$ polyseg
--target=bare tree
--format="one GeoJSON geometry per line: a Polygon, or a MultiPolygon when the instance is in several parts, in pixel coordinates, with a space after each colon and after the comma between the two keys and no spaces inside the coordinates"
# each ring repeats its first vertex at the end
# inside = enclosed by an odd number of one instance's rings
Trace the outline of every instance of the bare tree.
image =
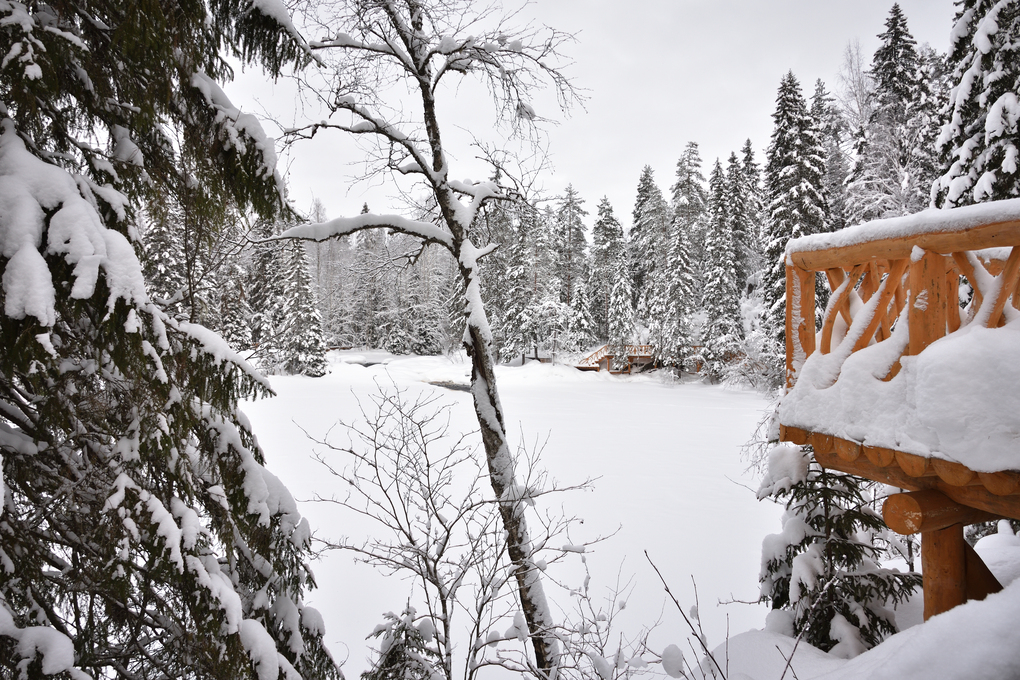
{"type": "MultiPolygon", "coordinates": [[[[514,565],[509,561],[498,509],[501,504],[485,491],[486,466],[476,456],[468,435],[450,430],[450,405],[434,394],[412,395],[394,385],[383,385],[352,423],[317,440],[319,461],[341,482],[339,492],[316,500],[334,503],[377,527],[368,538],[325,539],[326,548],[348,550],[359,560],[410,583],[413,591],[402,615],[386,614],[387,623],[374,631],[381,636],[377,668],[366,677],[401,677],[475,680],[483,669],[496,666],[519,673],[537,673],[527,654],[528,626],[513,597],[514,565]]],[[[604,601],[592,595],[584,553],[601,538],[576,544],[570,537],[573,518],[554,512],[534,513],[537,521],[532,553],[539,569],[553,571],[557,563],[571,556],[585,565],[581,582],[571,587],[552,578],[550,582],[569,590],[572,605],[563,622],[550,631],[564,646],[556,672],[559,678],[614,680],[639,674],[659,657],[648,648],[649,627],[632,636],[622,634],[614,624],[614,615],[622,609],[632,584],[616,584],[604,601]]],[[[538,469],[541,445],[514,454],[523,469],[521,489],[512,502],[520,508],[536,508],[537,499],[585,487],[557,486],[538,469]]]]}
{"type": "Polygon", "coordinates": [[[535,139],[535,123],[540,120],[531,101],[538,89],[551,85],[562,108],[578,101],[578,92],[563,72],[562,46],[573,37],[553,29],[513,25],[520,12],[505,13],[496,3],[482,8],[466,0],[356,0],[341,2],[324,1],[314,7],[315,32],[325,38],[312,44],[329,70],[329,87],[317,94],[332,113],[328,119],[290,130],[290,139],[310,138],[325,130],[337,130],[365,140],[369,174],[377,179],[411,179],[425,198],[419,204],[431,207],[415,218],[370,213],[291,228],[282,236],[320,241],[367,229],[382,228],[416,237],[423,247],[434,243],[448,250],[457,262],[463,284],[465,328],[463,343],[472,362],[471,391],[486,456],[487,471],[507,537],[506,545],[533,649],[537,674],[551,678],[558,666],[559,648],[521,504],[514,501],[521,492],[508,446],[503,410],[496,386],[490,331],[478,283],[480,260],[496,246],[472,243],[472,227],[480,209],[488,202],[512,199],[515,187],[488,182],[457,181],[451,178],[451,158],[445,145],[439,99],[456,97],[458,81],[473,80],[486,87],[497,116],[509,134],[535,139]]]}

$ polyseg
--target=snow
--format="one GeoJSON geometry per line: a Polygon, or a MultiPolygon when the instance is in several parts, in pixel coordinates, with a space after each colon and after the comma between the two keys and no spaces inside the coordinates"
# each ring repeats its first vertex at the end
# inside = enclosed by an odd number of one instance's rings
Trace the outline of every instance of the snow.
{"type": "MultiPolygon", "coordinates": [[[[635,632],[662,617],[665,622],[651,633],[650,648],[657,651],[688,636],[686,626],[675,610],[664,609],[665,594],[641,552],[647,549],[685,608],[694,604],[693,575],[701,598],[701,615],[710,644],[721,642],[727,633],[765,625],[765,605],[717,605],[717,599],[757,599],[761,538],[780,527],[781,507],[754,499],[755,482],[740,457],[741,446],[750,438],[768,403],[755,393],[697,384],[665,385],[654,377],[584,373],[568,366],[531,363],[519,368],[496,367],[512,448],[521,440],[531,449],[549,436],[541,461],[551,478],[567,485],[594,478],[592,491],[536,498],[539,509],[557,510],[560,505],[585,521],[550,548],[579,547],[597,535],[618,534],[546,567],[551,576],[580,591],[589,568],[592,597],[598,605],[614,588],[622,591],[628,607],[613,612],[614,623],[635,632]]],[[[242,404],[267,455],[267,465],[299,500],[298,507],[320,537],[361,536],[370,526],[327,505],[300,500],[340,492],[336,482],[310,456],[315,447],[302,430],[322,439],[339,418],[352,419],[380,383],[436,394],[454,405],[452,427],[461,432],[478,430],[469,393],[433,387],[430,382],[467,384],[470,366],[465,357],[398,357],[375,351],[331,352],[332,372],[325,377],[273,376],[271,382],[279,397],[242,404]]],[[[323,614],[327,642],[349,678],[367,669],[369,657],[365,640],[387,610],[403,610],[411,589],[342,553],[329,553],[314,567],[319,587],[305,599],[323,614]]],[[[546,580],[547,595],[554,619],[562,620],[561,609],[572,610],[573,598],[546,580]]],[[[513,624],[508,620],[497,628],[499,636],[513,624]]],[[[344,440],[338,427],[329,436],[344,440]]]]}
{"type": "Polygon", "coordinates": [[[797,383],[780,405],[780,419],[784,424],[821,432],[870,445],[897,449],[910,453],[960,462],[975,471],[990,472],[1020,468],[1020,412],[1013,387],[1020,379],[1020,320],[1014,320],[1000,328],[990,329],[971,324],[931,344],[918,356],[901,358],[901,371],[889,381],[881,380],[906,343],[906,323],[899,323],[890,339],[855,352],[838,366],[838,350],[829,355],[813,354],[804,364],[797,383]],[[832,382],[838,368],[839,381],[832,382]]]}
{"type": "Polygon", "coordinates": [[[326,222],[299,225],[286,230],[275,239],[295,238],[322,241],[335,237],[374,227],[390,228],[400,232],[420,237],[427,241],[439,243],[448,247],[452,247],[452,235],[434,224],[412,220],[398,215],[377,215],[366,213],[353,217],[346,217],[335,218],[326,222]]]}
{"type": "Polygon", "coordinates": [[[996,578],[1002,585],[1006,586],[1020,578],[1020,538],[1013,531],[1008,521],[1000,519],[997,529],[997,533],[991,534],[980,539],[975,546],[975,550],[996,578]]]}
{"type": "Polygon", "coordinates": [[[1020,198],[971,205],[947,210],[931,208],[911,215],[872,221],[830,233],[821,233],[790,240],[785,251],[788,263],[792,253],[824,250],[862,244],[870,241],[915,236],[926,233],[944,233],[955,232],[986,224],[1020,220],[1020,198]]]}
{"type": "Polygon", "coordinates": [[[74,266],[71,296],[80,299],[89,298],[94,292],[101,269],[111,292],[107,302],[111,309],[117,298],[144,305],[148,301],[140,266],[130,243],[122,234],[105,228],[92,205],[83,197],[73,177],[60,168],[43,162],[29,153],[15,131],[11,119],[5,119],[0,125],[0,250],[9,260],[1,280],[5,295],[4,314],[13,318],[35,317],[43,326],[52,326],[56,323],[55,290],[43,254],[44,211],[51,211],[45,254],[63,255],[66,262],[74,266]]]}

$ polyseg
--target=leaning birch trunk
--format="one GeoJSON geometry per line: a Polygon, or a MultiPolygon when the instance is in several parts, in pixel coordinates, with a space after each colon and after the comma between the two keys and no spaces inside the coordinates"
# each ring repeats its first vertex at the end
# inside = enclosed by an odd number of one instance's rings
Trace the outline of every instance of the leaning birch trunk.
{"type": "Polygon", "coordinates": [[[507,534],[507,550],[517,584],[522,611],[528,624],[537,668],[541,676],[553,680],[558,665],[559,647],[553,632],[553,623],[538,569],[532,557],[532,547],[524,514],[525,504],[518,493],[513,462],[507,440],[504,415],[496,384],[490,332],[480,295],[476,257],[477,251],[469,241],[461,244],[458,259],[465,284],[466,316],[464,344],[472,363],[471,392],[485,451],[491,485],[499,506],[501,518],[507,534]]]}

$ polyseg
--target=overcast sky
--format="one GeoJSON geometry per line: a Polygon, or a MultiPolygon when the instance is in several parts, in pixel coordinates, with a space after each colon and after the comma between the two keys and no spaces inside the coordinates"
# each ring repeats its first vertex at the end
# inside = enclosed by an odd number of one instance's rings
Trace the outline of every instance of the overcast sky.
{"type": "MultiPolygon", "coordinates": [[[[552,197],[571,182],[581,195],[592,218],[601,196],[608,196],[621,223],[628,229],[639,175],[644,165],[651,165],[662,191],[669,192],[677,159],[688,141],[699,142],[706,178],[717,156],[723,161],[750,137],[760,165],[771,134],[776,92],[782,75],[792,69],[808,97],[819,77],[834,91],[846,45],[856,39],[869,63],[892,4],[891,0],[537,0],[523,11],[537,22],[576,34],[577,42],[566,49],[574,64],[566,71],[588,94],[585,110],[575,109],[569,118],[539,108],[539,115],[559,118],[559,125],[548,127],[548,149],[553,167],[542,176],[541,184],[552,197]]],[[[298,210],[307,210],[314,196],[324,201],[330,217],[356,213],[366,201],[374,211],[391,212],[398,208],[377,188],[350,181],[358,171],[358,152],[335,133],[298,146],[283,158],[293,201],[298,210]]],[[[899,0],[914,39],[945,53],[954,12],[952,0],[899,0]]],[[[269,109],[286,120],[293,110],[293,96],[285,84],[269,86],[259,74],[247,73],[226,88],[237,104],[252,110],[269,109]]],[[[463,91],[447,113],[446,124],[491,128],[483,117],[477,119],[465,99],[472,93],[463,91]]],[[[453,167],[453,176],[461,180],[481,171],[469,162],[471,152],[463,151],[453,167]]]]}

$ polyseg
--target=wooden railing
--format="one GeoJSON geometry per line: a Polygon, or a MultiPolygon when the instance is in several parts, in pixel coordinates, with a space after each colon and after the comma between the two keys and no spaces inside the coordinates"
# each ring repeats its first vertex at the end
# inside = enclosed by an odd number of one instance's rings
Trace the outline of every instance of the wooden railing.
{"type": "MultiPolygon", "coordinates": [[[[621,348],[618,346],[612,346],[607,344],[602,346],[579,361],[577,367],[597,367],[602,359],[608,356],[618,356],[615,352],[621,348]]],[[[624,351],[623,356],[634,357],[649,357],[653,356],[654,346],[650,345],[640,345],[630,344],[622,347],[624,351]]]]}
{"type": "MultiPolygon", "coordinates": [[[[841,233],[792,240],[786,251],[786,382],[788,394],[793,392],[807,361],[814,353],[829,355],[827,372],[812,373],[811,380],[832,379],[837,386],[847,359],[855,352],[884,343],[886,375],[873,374],[876,380],[889,381],[901,371],[901,359],[919,354],[936,340],[976,325],[992,329],[1020,316],[1020,199],[869,223],[841,233]],[[829,299],[817,331],[816,280],[820,276],[829,287],[829,299]]],[[[780,439],[798,444],[812,444],[818,463],[910,491],[890,498],[883,511],[889,526],[906,533],[923,532],[922,549],[925,580],[925,618],[996,589],[996,581],[963,541],[962,524],[997,517],[1020,519],[1020,470],[976,471],[944,457],[919,455],[887,443],[880,446],[866,436],[867,423],[851,438],[819,416],[809,425],[785,414],[780,406],[780,439]]],[[[802,399],[818,398],[829,385],[815,385],[798,393],[802,399]]]]}

